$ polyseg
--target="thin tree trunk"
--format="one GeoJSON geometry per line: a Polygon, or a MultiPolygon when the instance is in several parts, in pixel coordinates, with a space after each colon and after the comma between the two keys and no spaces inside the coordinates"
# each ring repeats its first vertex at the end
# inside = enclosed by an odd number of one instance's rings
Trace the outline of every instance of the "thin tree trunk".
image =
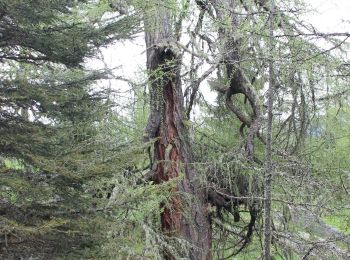
{"type": "Polygon", "coordinates": [[[269,78],[268,101],[268,123],[267,128],[266,151],[266,168],[264,186],[264,198],[265,196],[264,205],[264,260],[271,260],[271,240],[272,236],[271,231],[271,192],[271,187],[273,170],[272,157],[272,132],[273,110],[273,92],[274,82],[273,59],[273,35],[274,37],[273,29],[274,19],[273,21],[274,9],[274,0],[270,0],[269,34],[270,37],[269,42],[269,78]]]}
{"type": "MultiPolygon", "coordinates": [[[[184,113],[183,98],[180,75],[180,63],[176,48],[172,42],[172,30],[170,14],[168,10],[159,6],[156,14],[145,21],[147,56],[147,68],[149,72],[151,99],[151,111],[148,124],[145,130],[145,140],[156,137],[157,139],[154,145],[154,162],[152,169],[155,173],[153,178],[156,183],[163,183],[179,177],[178,184],[171,191],[171,198],[169,203],[164,209],[161,215],[161,223],[163,231],[170,236],[175,236],[186,240],[191,246],[188,252],[181,252],[190,259],[211,259],[211,227],[208,215],[206,211],[206,191],[201,186],[196,172],[192,167],[192,159],[191,148],[187,140],[187,134],[183,122],[184,113]]],[[[170,252],[164,252],[165,259],[176,259],[170,252]]]]}

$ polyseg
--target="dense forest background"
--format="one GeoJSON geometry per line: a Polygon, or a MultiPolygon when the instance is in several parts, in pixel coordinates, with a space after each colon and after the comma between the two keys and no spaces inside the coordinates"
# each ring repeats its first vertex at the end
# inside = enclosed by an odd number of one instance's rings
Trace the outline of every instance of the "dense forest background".
{"type": "Polygon", "coordinates": [[[350,134],[350,93],[349,30],[324,32],[304,19],[313,11],[305,2],[297,0],[63,0],[0,0],[0,259],[326,259],[350,259],[350,134]],[[110,66],[108,60],[118,60],[130,56],[128,63],[137,73],[110,66]],[[142,51],[140,60],[134,61],[135,42],[142,51]],[[107,52],[113,45],[115,51],[107,52]]]}

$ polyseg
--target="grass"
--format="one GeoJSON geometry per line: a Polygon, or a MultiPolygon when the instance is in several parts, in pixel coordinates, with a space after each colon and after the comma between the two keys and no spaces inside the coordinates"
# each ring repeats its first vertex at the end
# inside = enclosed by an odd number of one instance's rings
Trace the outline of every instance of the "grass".
{"type": "Polygon", "coordinates": [[[338,230],[343,232],[348,235],[350,235],[350,209],[345,209],[340,212],[336,214],[332,215],[329,215],[324,218],[324,221],[329,225],[333,227],[338,229],[338,230]]]}

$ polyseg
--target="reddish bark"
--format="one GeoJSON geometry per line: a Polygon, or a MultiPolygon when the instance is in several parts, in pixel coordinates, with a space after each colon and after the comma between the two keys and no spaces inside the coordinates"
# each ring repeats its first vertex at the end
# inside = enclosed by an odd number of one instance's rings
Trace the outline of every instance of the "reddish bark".
{"type": "MultiPolygon", "coordinates": [[[[156,142],[155,149],[157,165],[155,177],[156,183],[161,183],[170,180],[179,176],[179,169],[178,165],[180,161],[179,151],[175,144],[178,134],[174,122],[174,112],[173,85],[171,81],[169,81],[164,90],[164,96],[169,97],[165,105],[164,118],[164,124],[160,129],[160,140],[156,142]],[[169,144],[173,146],[169,152],[168,158],[166,158],[166,150],[169,144]],[[169,165],[166,167],[163,165],[165,164],[169,165]]],[[[170,202],[170,206],[164,208],[164,210],[161,214],[161,222],[163,231],[174,232],[174,234],[180,234],[182,209],[181,208],[181,199],[178,193],[178,188],[173,188],[171,192],[173,194],[170,202]]],[[[165,205],[161,205],[163,208],[165,205]]]]}
{"type": "MultiPolygon", "coordinates": [[[[166,182],[178,177],[183,173],[176,187],[171,190],[171,198],[167,205],[161,205],[163,211],[161,214],[161,223],[164,233],[171,236],[176,236],[185,240],[193,245],[188,252],[181,252],[184,256],[188,256],[190,259],[207,260],[211,259],[211,228],[208,215],[206,211],[206,199],[207,195],[205,189],[200,187],[197,174],[191,166],[192,160],[192,155],[190,147],[187,141],[187,135],[186,130],[183,124],[183,96],[181,86],[181,81],[179,75],[180,70],[179,65],[175,65],[169,68],[169,60],[173,64],[177,62],[177,58],[170,46],[152,44],[148,49],[148,67],[151,71],[150,79],[152,83],[151,90],[155,94],[157,87],[162,89],[162,101],[160,107],[152,107],[150,116],[146,130],[146,140],[154,137],[158,138],[154,146],[154,159],[155,165],[153,168],[155,172],[154,181],[159,184],[166,182]],[[191,196],[191,201],[185,203],[183,199],[184,194],[191,196]],[[152,71],[158,72],[157,76],[152,77],[152,71]],[[159,74],[159,69],[163,71],[159,74]]],[[[165,259],[175,259],[170,253],[165,252],[165,259]]],[[[157,98],[157,96],[151,93],[151,98],[157,98]]]]}
{"type": "MultiPolygon", "coordinates": [[[[207,197],[206,190],[200,186],[197,174],[192,165],[192,155],[191,148],[188,142],[186,130],[183,123],[184,111],[180,73],[181,63],[172,42],[172,16],[166,7],[157,6],[157,12],[145,22],[146,34],[147,68],[149,72],[151,103],[151,109],[149,119],[145,131],[145,141],[156,137],[157,141],[154,145],[154,164],[151,169],[155,172],[154,181],[158,183],[164,183],[180,176],[178,183],[171,191],[171,198],[167,205],[162,205],[161,224],[164,233],[170,236],[175,236],[185,240],[192,245],[187,252],[179,252],[184,257],[195,260],[211,260],[211,227],[206,207],[207,197]]],[[[165,252],[165,259],[175,259],[170,253],[165,252]]]]}

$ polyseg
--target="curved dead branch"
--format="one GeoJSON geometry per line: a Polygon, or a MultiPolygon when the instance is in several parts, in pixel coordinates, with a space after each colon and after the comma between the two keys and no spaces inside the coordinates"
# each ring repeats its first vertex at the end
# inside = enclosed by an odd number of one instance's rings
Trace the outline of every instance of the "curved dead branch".
{"type": "MultiPolygon", "coordinates": [[[[244,73],[241,68],[233,68],[229,65],[227,65],[227,70],[232,69],[237,70],[231,75],[230,86],[226,92],[226,105],[237,117],[241,121],[242,125],[249,127],[249,130],[246,141],[246,151],[248,160],[252,160],[254,157],[254,138],[256,137],[261,126],[261,121],[262,115],[260,106],[257,101],[257,97],[253,90],[253,86],[252,86],[250,81],[244,73]],[[234,105],[232,101],[232,97],[237,94],[243,94],[247,100],[248,100],[254,114],[250,117],[243,113],[238,106],[234,105]]],[[[228,75],[232,74],[228,70],[228,75]]],[[[243,132],[241,128],[241,133],[243,132]]]]}

